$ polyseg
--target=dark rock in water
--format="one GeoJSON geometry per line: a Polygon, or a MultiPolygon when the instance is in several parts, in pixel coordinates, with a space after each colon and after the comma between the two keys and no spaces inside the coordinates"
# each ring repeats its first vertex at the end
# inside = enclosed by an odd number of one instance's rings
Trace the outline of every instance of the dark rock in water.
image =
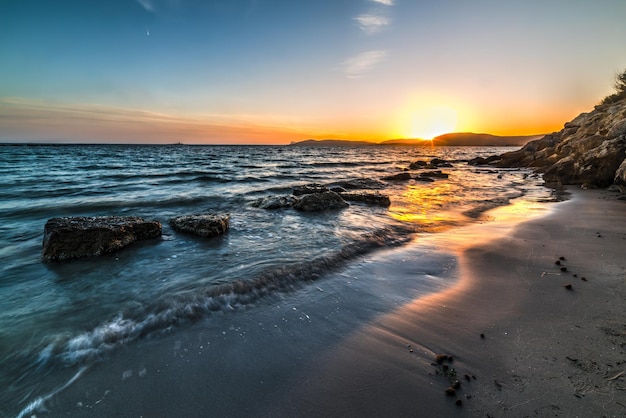
{"type": "Polygon", "coordinates": [[[353,179],[343,182],[338,183],[335,185],[342,187],[346,189],[381,189],[385,187],[385,184],[380,181],[375,179],[365,178],[359,178],[357,179],[353,179]]]}
{"type": "Polygon", "coordinates": [[[565,284],[564,287],[568,290],[572,290],[573,286],[570,284],[565,284]]]}
{"type": "Polygon", "coordinates": [[[220,214],[216,215],[212,214],[200,214],[196,215],[188,215],[172,218],[169,222],[174,231],[191,233],[203,237],[210,237],[224,234],[229,229],[229,215],[225,214],[220,214]]]}
{"type": "Polygon", "coordinates": [[[485,158],[483,157],[476,157],[468,161],[468,164],[473,166],[484,165],[488,165],[493,162],[499,160],[500,160],[500,156],[494,155],[495,156],[490,156],[485,158]]]}
{"type": "Polygon", "coordinates": [[[262,198],[256,200],[251,203],[252,206],[264,209],[276,209],[292,207],[297,200],[297,198],[291,195],[284,196],[270,196],[262,198]]]}
{"type": "Polygon", "coordinates": [[[432,178],[424,176],[425,175],[420,175],[414,178],[415,181],[424,182],[435,182],[436,180],[432,178]]]}
{"type": "Polygon", "coordinates": [[[294,187],[293,192],[293,196],[300,196],[309,194],[320,193],[328,192],[329,191],[328,187],[324,186],[325,185],[314,183],[310,183],[312,184],[308,184],[294,187]]]}
{"type": "Polygon", "coordinates": [[[346,193],[347,191],[346,189],[340,186],[332,186],[334,187],[330,187],[330,191],[341,194],[342,193],[346,193]]]}
{"type": "Polygon", "coordinates": [[[349,204],[338,194],[334,192],[328,191],[322,193],[306,194],[301,197],[293,206],[295,209],[308,212],[322,211],[336,209],[341,209],[349,206],[349,204]]]}
{"type": "Polygon", "coordinates": [[[435,158],[430,161],[430,165],[433,167],[438,168],[452,168],[453,166],[451,163],[445,160],[439,158],[435,158]]]}
{"type": "Polygon", "coordinates": [[[413,178],[411,174],[407,172],[403,172],[394,175],[383,177],[383,180],[392,181],[407,181],[412,179],[413,178]]]}
{"type": "Polygon", "coordinates": [[[449,176],[450,175],[439,170],[432,170],[434,171],[429,171],[423,172],[419,174],[419,177],[434,178],[448,178],[449,176]]]}
{"type": "Polygon", "coordinates": [[[445,167],[446,168],[450,168],[454,166],[451,163],[445,160],[438,158],[434,158],[429,162],[421,160],[413,162],[409,165],[409,169],[413,170],[422,169],[433,169],[445,167]]]}
{"type": "Polygon", "coordinates": [[[162,227],[158,221],[147,221],[138,217],[112,217],[74,217],[54,218],[47,221],[44,231],[42,258],[46,261],[60,261],[100,255],[116,251],[139,240],[161,237],[162,227]]]}
{"type": "Polygon", "coordinates": [[[413,170],[421,169],[430,168],[430,163],[426,161],[420,160],[414,162],[409,165],[409,168],[413,170]]]}
{"type": "Polygon", "coordinates": [[[338,193],[344,200],[349,201],[360,202],[368,204],[377,206],[388,207],[391,205],[391,201],[387,195],[383,195],[379,193],[358,193],[353,192],[349,193],[338,193]]]}

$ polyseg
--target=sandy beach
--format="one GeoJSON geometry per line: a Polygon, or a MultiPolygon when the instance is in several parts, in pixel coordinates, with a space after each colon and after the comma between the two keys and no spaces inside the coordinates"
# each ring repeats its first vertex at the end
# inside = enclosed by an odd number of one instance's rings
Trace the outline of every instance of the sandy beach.
{"type": "Polygon", "coordinates": [[[392,251],[383,255],[388,258],[357,266],[358,272],[380,278],[366,291],[344,292],[354,272],[344,272],[343,283],[322,279],[276,303],[257,306],[239,315],[222,314],[221,321],[201,322],[163,338],[149,340],[116,352],[106,366],[96,365],[74,384],[49,401],[53,416],[398,416],[439,417],[443,416],[518,417],[530,416],[595,417],[625,416],[626,412],[626,216],[626,202],[607,191],[570,189],[570,200],[549,205],[544,214],[517,224],[513,221],[526,218],[529,209],[510,207],[489,212],[492,221],[422,238],[417,250],[392,251]],[[385,289],[384,270],[397,277],[423,275],[440,279],[435,293],[425,296],[385,289]],[[435,265],[415,271],[416,260],[434,248],[449,250],[435,265]],[[455,386],[454,394],[446,395],[446,389],[455,386]],[[381,297],[386,304],[376,305],[381,297]]]}

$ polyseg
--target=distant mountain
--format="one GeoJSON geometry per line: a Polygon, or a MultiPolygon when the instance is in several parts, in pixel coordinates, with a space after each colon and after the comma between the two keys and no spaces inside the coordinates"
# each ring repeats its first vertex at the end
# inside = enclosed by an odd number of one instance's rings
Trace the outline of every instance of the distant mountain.
{"type": "Polygon", "coordinates": [[[529,142],[543,137],[545,135],[515,136],[499,136],[481,133],[472,133],[467,132],[463,133],[451,133],[442,135],[435,137],[432,141],[420,139],[401,139],[385,141],[380,145],[424,145],[447,146],[522,146],[529,142]]]}
{"type": "Polygon", "coordinates": [[[529,142],[543,137],[545,135],[515,136],[499,136],[482,133],[466,133],[451,133],[438,136],[432,140],[414,139],[398,139],[388,140],[378,143],[366,141],[358,141],[327,139],[321,140],[310,139],[297,142],[292,142],[290,146],[361,146],[384,145],[439,146],[522,146],[529,142]]]}
{"type": "Polygon", "coordinates": [[[499,136],[481,133],[449,133],[434,138],[433,141],[437,145],[460,146],[503,146],[507,145],[514,146],[522,146],[529,142],[540,138],[544,136],[543,134],[538,135],[518,136],[499,136]]]}
{"type": "Polygon", "coordinates": [[[338,140],[331,139],[319,140],[310,139],[297,142],[292,142],[289,146],[309,146],[307,147],[324,146],[367,146],[378,145],[374,142],[362,141],[338,140]]]}

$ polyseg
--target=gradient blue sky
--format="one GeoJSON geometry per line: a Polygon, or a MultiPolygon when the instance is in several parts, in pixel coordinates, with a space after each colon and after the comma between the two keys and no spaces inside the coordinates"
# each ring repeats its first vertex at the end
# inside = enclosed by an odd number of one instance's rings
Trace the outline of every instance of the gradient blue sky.
{"type": "Polygon", "coordinates": [[[449,131],[470,131],[500,134],[533,134],[553,131],[612,92],[613,75],[626,67],[626,0],[527,0],[439,0],[103,0],[97,1],[5,0],[0,3],[0,141],[250,143],[282,143],[309,138],[384,139],[404,137],[429,137],[449,131]]]}

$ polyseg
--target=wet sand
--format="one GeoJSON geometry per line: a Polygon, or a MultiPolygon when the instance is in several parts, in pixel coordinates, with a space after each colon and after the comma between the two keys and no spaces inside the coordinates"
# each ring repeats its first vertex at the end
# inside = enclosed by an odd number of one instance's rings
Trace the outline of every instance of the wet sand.
{"type": "MultiPolygon", "coordinates": [[[[626,407],[626,366],[626,203],[609,192],[572,190],[572,200],[552,205],[551,213],[516,225],[509,212],[489,212],[495,221],[417,239],[417,249],[382,253],[332,278],[322,279],[281,299],[232,314],[226,312],[164,337],[138,343],[115,353],[109,360],[93,367],[73,385],[48,402],[53,416],[291,416],[511,416],[624,416],[626,407]],[[411,279],[420,276],[429,280],[430,288],[411,288],[411,279]],[[424,267],[418,262],[429,254],[438,260],[424,267]],[[461,383],[453,396],[444,393],[457,380],[461,383]],[[452,355],[453,359],[436,362],[436,354],[452,355]]],[[[525,218],[524,208],[518,208],[517,217],[525,218]]]]}

